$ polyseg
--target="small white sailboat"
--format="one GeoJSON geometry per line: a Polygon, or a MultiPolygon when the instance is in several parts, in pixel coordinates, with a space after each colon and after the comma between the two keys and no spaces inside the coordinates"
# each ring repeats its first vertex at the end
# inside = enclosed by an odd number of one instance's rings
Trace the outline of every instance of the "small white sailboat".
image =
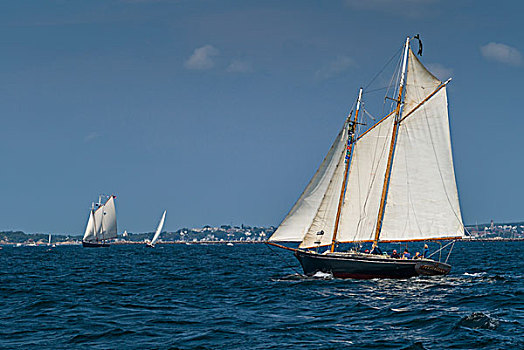
{"type": "Polygon", "coordinates": [[[48,244],[46,244],[50,247],[56,247],[56,244],[52,244],[51,241],[52,243],[52,236],[50,232],[48,239],[48,244]]]}
{"type": "Polygon", "coordinates": [[[162,231],[164,225],[166,214],[167,211],[165,210],[162,216],[156,231],[151,242],[146,243],[146,246],[150,247],[154,247],[162,231]]]}
{"type": "Polygon", "coordinates": [[[51,241],[52,243],[52,237],[51,233],[49,233],[47,247],[48,245],[48,251],[51,251],[51,248],[56,247],[56,244],[52,244],[51,241]]]}
{"type": "Polygon", "coordinates": [[[112,195],[107,197],[107,201],[102,205],[102,196],[99,197],[99,201],[96,205],[93,202],[82,243],[83,247],[109,247],[109,243],[105,241],[112,239],[117,238],[117,222],[115,204],[115,200],[116,196],[112,195]]]}

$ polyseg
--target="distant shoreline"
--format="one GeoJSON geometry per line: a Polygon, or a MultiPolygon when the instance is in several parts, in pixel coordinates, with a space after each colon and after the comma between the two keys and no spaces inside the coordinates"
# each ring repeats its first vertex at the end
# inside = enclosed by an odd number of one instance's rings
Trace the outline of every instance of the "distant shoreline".
{"type": "MultiPolygon", "coordinates": [[[[158,242],[157,245],[225,245],[229,243],[234,244],[264,244],[268,242],[264,241],[197,241],[193,242],[181,241],[167,241],[163,242],[158,242]]],[[[524,241],[524,238],[503,238],[499,237],[489,238],[468,238],[470,237],[460,240],[464,242],[477,242],[520,241],[524,241]]],[[[0,246],[15,246],[19,247],[22,246],[26,247],[30,246],[43,247],[49,246],[46,244],[29,244],[5,242],[0,244],[0,246]]],[[[111,245],[145,245],[146,243],[142,241],[119,241],[115,242],[111,242],[111,245]]],[[[71,246],[82,245],[81,241],[70,241],[66,242],[59,242],[53,243],[53,245],[60,246],[71,246]]]]}
{"type": "Polygon", "coordinates": [[[486,238],[472,238],[466,237],[468,238],[463,238],[462,241],[524,241],[524,238],[504,238],[500,237],[486,238]]]}
{"type": "MultiPolygon", "coordinates": [[[[263,244],[267,242],[263,241],[197,241],[193,242],[179,241],[163,241],[161,242],[157,242],[157,245],[172,244],[192,245],[203,244],[226,244],[230,243],[235,244],[263,244]]],[[[146,243],[142,241],[120,241],[118,242],[114,242],[110,244],[115,245],[133,245],[140,244],[144,245],[146,243]]]]}

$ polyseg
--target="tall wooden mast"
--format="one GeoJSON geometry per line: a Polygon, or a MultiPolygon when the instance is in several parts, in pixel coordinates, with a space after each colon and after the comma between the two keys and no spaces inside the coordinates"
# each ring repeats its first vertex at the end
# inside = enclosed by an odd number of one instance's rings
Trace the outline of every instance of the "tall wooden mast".
{"type": "Polygon", "coordinates": [[[396,141],[400,122],[400,113],[402,105],[402,96],[404,87],[409,47],[410,38],[407,37],[405,45],[401,73],[397,103],[395,111],[395,119],[389,152],[384,181],[376,228],[375,234],[373,242],[373,247],[375,247],[378,243],[383,221],[387,192],[390,180],[393,156],[396,141]]]}
{"type": "Polygon", "coordinates": [[[353,146],[355,141],[355,127],[357,123],[360,108],[360,104],[363,90],[364,89],[360,88],[358,97],[357,102],[355,114],[352,121],[350,116],[348,123],[348,140],[346,157],[345,168],[342,186],[340,195],[339,200],[335,224],[330,251],[334,252],[338,230],[340,218],[344,195],[346,189],[347,179],[350,162],[351,155],[353,150],[353,146]]]}

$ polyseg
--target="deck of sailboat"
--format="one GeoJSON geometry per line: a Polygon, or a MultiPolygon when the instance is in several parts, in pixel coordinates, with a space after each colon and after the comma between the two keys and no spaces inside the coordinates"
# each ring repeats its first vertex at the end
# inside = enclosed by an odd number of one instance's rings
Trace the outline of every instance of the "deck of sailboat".
{"type": "Polygon", "coordinates": [[[343,278],[369,279],[374,278],[407,278],[422,275],[447,275],[451,269],[451,266],[445,263],[423,258],[419,259],[404,259],[392,258],[386,255],[379,255],[356,252],[330,252],[318,253],[313,251],[299,250],[295,250],[295,255],[301,264],[306,275],[312,275],[318,271],[332,273],[334,277],[343,278]]]}
{"type": "Polygon", "coordinates": [[[332,252],[328,250],[324,252],[320,253],[310,250],[303,250],[304,253],[316,255],[326,257],[345,259],[351,258],[352,259],[358,259],[367,261],[390,262],[397,262],[409,264],[417,263],[419,261],[423,261],[434,262],[434,260],[425,258],[409,259],[394,258],[389,256],[386,254],[374,254],[352,251],[348,251],[344,252],[340,251],[336,251],[332,252]]]}

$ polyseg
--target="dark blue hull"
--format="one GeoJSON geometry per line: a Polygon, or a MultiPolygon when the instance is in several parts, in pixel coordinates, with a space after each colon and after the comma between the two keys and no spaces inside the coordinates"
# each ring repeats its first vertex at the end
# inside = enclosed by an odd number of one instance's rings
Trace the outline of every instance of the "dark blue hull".
{"type": "Polygon", "coordinates": [[[85,247],[92,248],[105,247],[109,247],[110,245],[109,243],[95,242],[90,242],[82,241],[82,246],[85,247]]]}
{"type": "Polygon", "coordinates": [[[297,250],[295,255],[301,264],[306,275],[313,275],[317,272],[331,273],[334,277],[339,278],[369,279],[380,278],[402,279],[422,275],[431,276],[448,274],[452,267],[447,264],[426,259],[418,260],[404,260],[366,254],[335,253],[321,254],[313,252],[297,250]]]}

